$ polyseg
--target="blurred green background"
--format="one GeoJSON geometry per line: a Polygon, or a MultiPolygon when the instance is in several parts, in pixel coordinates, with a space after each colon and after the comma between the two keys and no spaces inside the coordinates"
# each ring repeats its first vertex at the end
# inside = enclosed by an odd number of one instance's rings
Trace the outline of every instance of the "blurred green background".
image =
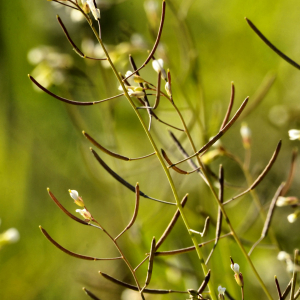
{"type": "MultiPolygon", "coordinates": [[[[110,150],[132,158],[153,152],[133,112],[124,98],[91,107],[70,107],[34,89],[26,74],[56,71],[48,78],[49,88],[61,96],[79,101],[93,101],[117,94],[118,85],[111,71],[102,64],[83,60],[73,52],[57,22],[55,15],[60,15],[77,45],[92,54],[99,53],[88,26],[83,22],[73,22],[68,11],[47,1],[15,1],[7,1],[2,5],[0,35],[1,50],[0,63],[0,93],[1,97],[0,122],[1,202],[0,206],[1,232],[11,227],[17,228],[20,233],[19,243],[4,246],[0,252],[0,299],[89,299],[80,289],[86,286],[102,299],[119,299],[124,290],[107,282],[96,273],[100,270],[128,282],[133,283],[129,272],[121,262],[96,262],[80,261],[59,251],[43,237],[38,227],[42,225],[57,242],[74,252],[99,257],[117,255],[113,246],[103,234],[72,221],[57,208],[46,193],[48,186],[66,208],[73,212],[76,208],[68,194],[68,189],[78,190],[95,217],[113,235],[117,235],[131,219],[135,195],[116,182],[96,163],[89,150],[90,145],[80,133],[84,129],[110,150]],[[47,65],[33,65],[31,49],[42,46],[54,47],[42,49],[53,54],[51,68],[47,65]]],[[[299,13],[300,5],[296,0],[239,1],[235,0],[219,1],[167,0],[166,23],[156,56],[165,58],[165,65],[172,73],[174,99],[192,128],[192,134],[199,148],[207,138],[217,133],[230,98],[230,82],[234,81],[236,88],[235,111],[246,96],[250,96],[250,105],[261,85],[273,76],[277,76],[274,84],[257,109],[244,118],[252,132],[252,152],[250,169],[254,177],[265,167],[280,138],[283,142],[282,152],[272,170],[257,189],[257,193],[265,210],[279,184],[287,178],[292,148],[299,144],[288,140],[288,129],[300,128],[300,72],[273,53],[251,30],[243,17],[248,17],[280,49],[296,61],[300,61],[299,13]],[[205,130],[201,132],[200,119],[205,130]]],[[[157,8],[148,6],[146,15],[144,0],[114,1],[99,1],[103,39],[123,75],[129,68],[127,56],[130,52],[140,66],[153,44],[160,17],[161,3],[156,0],[157,8]]],[[[153,236],[159,237],[175,211],[173,207],[161,205],[142,198],[137,223],[119,240],[133,265],[137,265],[148,251],[153,236]]],[[[230,240],[221,240],[209,265],[215,287],[219,285],[225,286],[235,299],[240,299],[240,292],[234,281],[230,266],[229,255],[241,265],[245,281],[246,298],[265,299],[262,290],[236,245],[230,240]]],[[[150,288],[178,289],[197,288],[203,279],[203,274],[195,253],[157,260],[150,288]]],[[[139,182],[142,191],[156,198],[173,201],[171,192],[161,167],[154,157],[136,162],[121,162],[101,154],[106,163],[132,184],[139,182]]],[[[181,198],[188,192],[190,196],[186,209],[192,227],[201,232],[207,212],[216,220],[216,204],[197,173],[186,177],[172,173],[181,198]]],[[[277,275],[283,287],[290,280],[284,265],[276,260],[278,249],[257,248],[252,255],[254,263],[274,298],[276,294],[273,276],[277,275]]],[[[240,236],[253,242],[259,237],[263,224],[253,207],[252,198],[248,196],[227,208],[234,226],[247,226],[240,236]],[[253,225],[247,212],[259,220],[253,225]]],[[[282,250],[292,253],[293,249],[299,246],[299,220],[293,224],[288,223],[286,217],[293,209],[285,208],[276,210],[272,227],[282,250]]],[[[245,185],[241,171],[235,163],[225,158],[218,158],[210,167],[217,173],[219,163],[224,163],[226,180],[234,185],[245,185]]],[[[191,246],[181,219],[161,249],[167,250],[191,246]]],[[[181,159],[181,155],[173,146],[166,127],[154,120],[153,131],[159,146],[173,152],[171,160],[181,159]]],[[[222,140],[225,147],[243,159],[244,151],[237,123],[222,140]]],[[[163,99],[157,115],[176,126],[180,126],[179,119],[163,99]]],[[[149,65],[140,74],[151,82],[156,83],[155,73],[149,65]]],[[[298,169],[289,195],[299,196],[299,174],[298,169]]],[[[186,295],[160,296],[147,296],[147,299],[186,299],[186,295]]],[[[146,272],[146,265],[137,273],[142,283],[146,272]]],[[[214,238],[214,225],[212,225],[205,240],[214,238]]],[[[236,190],[228,189],[225,193],[226,199],[235,194],[236,190]]],[[[123,295],[123,299],[135,299],[133,295],[123,295]]],[[[224,223],[224,233],[229,231],[224,223]]],[[[209,254],[210,247],[203,252],[209,254]]],[[[271,244],[268,239],[262,243],[271,244]]]]}

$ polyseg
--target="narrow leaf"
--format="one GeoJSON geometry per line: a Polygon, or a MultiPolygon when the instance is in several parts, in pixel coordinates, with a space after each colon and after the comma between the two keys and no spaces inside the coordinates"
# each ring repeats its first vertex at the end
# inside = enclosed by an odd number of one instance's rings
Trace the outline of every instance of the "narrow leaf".
{"type": "MultiPolygon", "coordinates": [[[[106,279],[114,283],[132,290],[139,291],[137,287],[133,285],[126,283],[115,278],[107,274],[100,271],[99,270],[99,274],[103,276],[106,279]]],[[[154,294],[161,294],[178,293],[186,294],[189,292],[181,291],[171,290],[153,289],[147,289],[147,288],[143,290],[143,293],[154,294]]]]}
{"type": "Polygon", "coordinates": [[[143,291],[149,284],[151,280],[153,268],[155,253],[156,245],[156,241],[154,236],[151,243],[149,258],[149,260],[147,272],[147,276],[145,282],[145,284],[142,290],[143,291]]]}
{"type": "Polygon", "coordinates": [[[296,68],[300,70],[300,65],[298,64],[283,53],[270,42],[258,29],[249,19],[245,18],[245,19],[249,25],[258,36],[270,47],[273,51],[290,64],[296,68]]]}
{"type": "Polygon", "coordinates": [[[85,288],[83,288],[83,290],[91,299],[96,300],[101,300],[101,299],[95,296],[95,295],[85,288]]]}
{"type": "Polygon", "coordinates": [[[201,294],[203,292],[207,285],[210,279],[211,270],[208,270],[208,273],[206,275],[204,280],[199,288],[197,292],[199,293],[197,294],[201,294]]]}
{"type": "Polygon", "coordinates": [[[278,295],[279,295],[279,300],[283,300],[280,287],[277,277],[276,275],[274,278],[275,279],[275,283],[278,295]]]}
{"type": "Polygon", "coordinates": [[[253,245],[250,250],[248,254],[250,256],[253,251],[258,244],[267,236],[268,232],[272,219],[278,197],[280,196],[285,185],[285,183],[282,183],[277,190],[270,204],[267,216],[265,221],[264,226],[262,230],[261,236],[253,245]]]}
{"type": "Polygon", "coordinates": [[[129,223],[123,231],[114,239],[115,241],[125,232],[133,225],[136,219],[138,213],[139,207],[139,199],[140,193],[139,188],[139,184],[137,183],[135,188],[136,196],[135,207],[133,216],[129,223]]]}
{"type": "Polygon", "coordinates": [[[230,101],[228,106],[227,111],[221,126],[220,129],[221,131],[224,128],[227,123],[230,116],[230,112],[231,113],[234,101],[235,93],[235,87],[232,81],[231,83],[231,94],[230,101]]]}
{"type": "Polygon", "coordinates": [[[83,135],[95,146],[101,150],[105,153],[113,157],[123,160],[127,161],[131,160],[129,158],[115,153],[110,151],[102,146],[96,141],[88,134],[84,131],[82,131],[83,135]]]}
{"type": "Polygon", "coordinates": [[[44,87],[39,83],[30,75],[28,75],[29,79],[39,88],[49,95],[59,100],[69,104],[74,105],[88,106],[93,105],[107,101],[113,99],[120,97],[124,95],[123,93],[106,99],[97,101],[89,102],[80,102],[67,99],[59,96],[53,93],[44,87]]]}
{"type": "MultiPolygon", "coordinates": [[[[135,192],[135,187],[133,186],[116,173],[111,169],[108,166],[100,157],[91,147],[90,149],[92,153],[96,159],[105,170],[114,178],[130,190],[134,192],[135,192]]],[[[149,199],[162,203],[171,205],[175,205],[177,204],[173,203],[156,199],[149,196],[148,196],[141,191],[140,192],[140,196],[149,199]]]]}
{"type": "Polygon", "coordinates": [[[52,238],[47,232],[47,231],[40,226],[40,229],[44,235],[52,244],[65,253],[69,255],[80,259],[92,261],[109,260],[115,260],[122,259],[122,257],[110,258],[99,258],[87,256],[75,253],[68,250],[62,246],[54,240],[52,238]]]}
{"type": "MultiPolygon", "coordinates": [[[[154,254],[157,256],[164,256],[180,254],[193,251],[195,250],[195,246],[190,246],[192,247],[188,247],[174,250],[169,251],[165,251],[157,252],[154,254]]],[[[197,245],[200,247],[202,247],[215,241],[215,239],[214,239],[207,241],[197,245]]],[[[225,234],[219,237],[219,239],[226,238],[224,237],[232,236],[232,232],[225,234]]]]}
{"type": "Polygon", "coordinates": [[[267,174],[268,172],[272,167],[275,162],[278,155],[280,151],[282,142],[280,140],[269,162],[265,168],[262,172],[248,189],[227,201],[222,204],[225,205],[238,198],[244,195],[255,188],[263,179],[267,174]]]}
{"type": "MultiPolygon", "coordinates": [[[[156,244],[156,251],[160,247],[167,237],[175,225],[180,215],[180,213],[179,209],[177,209],[172,219],[164,232],[156,244]]],[[[188,199],[188,194],[186,194],[182,200],[181,202],[181,206],[184,207],[188,199]]]]}
{"type": "Polygon", "coordinates": [[[97,59],[99,58],[94,58],[84,55],[82,51],[77,47],[71,38],[64,24],[59,16],[57,14],[57,19],[68,40],[73,47],[74,50],[80,57],[89,59],[94,60],[107,60],[107,58],[97,59]]]}
{"type": "Polygon", "coordinates": [[[296,148],[297,149],[293,149],[292,155],[291,164],[287,180],[286,179],[286,184],[283,189],[281,193],[281,196],[284,196],[286,194],[290,187],[292,183],[294,177],[296,166],[296,161],[298,154],[298,149],[296,148]]]}

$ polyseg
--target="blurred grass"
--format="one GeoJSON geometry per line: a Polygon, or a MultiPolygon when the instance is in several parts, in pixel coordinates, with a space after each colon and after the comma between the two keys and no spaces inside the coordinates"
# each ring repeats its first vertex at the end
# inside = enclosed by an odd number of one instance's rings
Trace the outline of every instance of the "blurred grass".
{"type": "MultiPolygon", "coordinates": [[[[48,1],[31,2],[17,0],[5,2],[1,9],[0,46],[0,93],[2,101],[0,113],[0,149],[1,231],[11,227],[19,228],[21,240],[0,250],[0,299],[87,299],[80,289],[85,286],[97,292],[101,299],[109,299],[109,288],[116,288],[97,276],[98,270],[113,274],[118,278],[130,281],[129,273],[121,263],[99,263],[79,261],[60,252],[44,239],[37,226],[41,224],[63,246],[75,252],[97,256],[108,256],[116,252],[106,238],[89,228],[83,228],[62,214],[48,197],[46,190],[48,186],[71,212],[75,209],[67,192],[69,188],[78,190],[102,224],[115,234],[119,233],[132,216],[135,195],[120,186],[96,165],[88,149],[89,145],[81,134],[83,128],[110,149],[124,155],[136,157],[152,151],[126,101],[116,100],[116,104],[107,103],[91,108],[70,108],[44,94],[35,92],[26,75],[34,69],[27,61],[27,53],[31,48],[41,45],[54,45],[62,52],[75,55],[65,39],[55,19],[57,13],[63,16],[74,39],[80,45],[81,38],[88,35],[86,25],[72,25],[63,9],[56,11],[48,1]]],[[[199,86],[195,86],[191,77],[178,76],[186,73],[186,59],[189,53],[181,51],[179,43],[185,43],[180,32],[182,28],[168,7],[162,41],[166,50],[166,63],[173,75],[175,100],[179,107],[187,107],[183,97],[187,97],[195,107],[202,96],[205,106],[206,126],[208,136],[214,135],[227,106],[230,93],[230,82],[234,81],[237,89],[235,110],[246,96],[254,94],[268,72],[273,71],[277,77],[273,87],[257,110],[246,118],[253,133],[252,170],[260,170],[265,166],[279,139],[283,139],[283,150],[272,171],[257,190],[264,204],[270,201],[276,187],[286,176],[292,147],[296,144],[288,141],[287,130],[299,126],[299,72],[282,60],[262,43],[243,20],[246,15],[280,49],[296,61],[300,61],[298,19],[300,7],[298,1],[215,1],[193,1],[186,18],[195,42],[199,68],[196,72],[201,81],[199,86]],[[286,123],[278,124],[269,118],[270,109],[279,105],[279,112],[287,112],[286,123]],[[180,84],[180,90],[174,83],[180,84]]],[[[137,264],[148,250],[152,236],[160,236],[174,210],[142,199],[138,223],[121,241],[130,260],[137,264]]],[[[127,40],[124,27],[142,34],[150,45],[154,42],[149,32],[143,8],[143,1],[129,0],[102,11],[103,40],[111,45],[127,40]]],[[[143,161],[125,164],[102,155],[110,166],[133,184],[139,180],[142,191],[155,197],[171,201],[170,192],[161,169],[154,158],[150,158],[151,167],[146,166],[143,161]]],[[[260,288],[249,290],[257,284],[235,244],[230,241],[222,240],[209,267],[215,271],[212,279],[216,285],[224,284],[237,299],[240,292],[233,283],[229,262],[229,255],[239,262],[247,280],[246,291],[253,299],[263,298],[260,288]]],[[[55,91],[61,95],[92,98],[95,93],[99,99],[114,94],[117,86],[110,72],[96,65],[87,65],[79,58],[74,58],[78,68],[87,74],[93,84],[82,87],[68,80],[68,88],[54,87],[55,91]]],[[[178,278],[164,266],[165,258],[154,272],[152,287],[180,289],[196,288],[203,278],[195,252],[170,260],[175,264],[182,263],[186,269],[198,271],[194,276],[180,270],[178,278]]],[[[181,197],[188,191],[191,199],[187,208],[192,228],[201,228],[204,220],[193,212],[217,210],[215,206],[206,189],[195,174],[183,179],[175,174],[175,182],[181,185],[179,189],[181,197]]],[[[276,250],[256,249],[252,259],[275,296],[274,274],[280,274],[283,283],[288,280],[284,267],[276,262],[276,250]]],[[[282,249],[290,252],[299,245],[298,225],[287,223],[286,216],[291,210],[285,209],[275,213],[274,228],[282,249]]],[[[180,221],[162,249],[166,250],[188,246],[190,242],[180,221]]],[[[229,150],[242,156],[243,150],[239,135],[239,127],[235,126],[222,140],[229,150]]],[[[240,223],[252,200],[249,196],[228,211],[235,225],[240,223]]],[[[212,165],[215,171],[222,160],[231,183],[239,180],[232,162],[219,159],[212,165]]],[[[173,124],[179,124],[173,113],[167,112],[168,106],[162,103],[162,110],[157,113],[165,117],[173,124]]],[[[254,241],[258,237],[262,224],[260,220],[246,238],[254,241]]],[[[167,128],[155,123],[154,129],[160,137],[167,135],[167,128]]],[[[141,75],[155,81],[155,75],[149,66],[141,75]]],[[[200,147],[201,135],[197,124],[192,132],[200,147]]],[[[296,177],[291,191],[293,195],[298,193],[299,176],[296,177]]],[[[188,1],[171,1],[183,11],[188,1]]],[[[172,295],[147,299],[181,299],[185,298],[172,295]]],[[[141,64],[147,53],[138,53],[136,60],[141,64]]],[[[208,238],[213,238],[215,230],[211,227],[208,238]]],[[[113,297],[119,298],[120,289],[116,289],[113,297]]],[[[123,72],[128,68],[120,65],[123,72]]],[[[184,112],[188,119],[191,114],[184,112]]],[[[164,143],[170,143],[169,137],[164,143]]]]}

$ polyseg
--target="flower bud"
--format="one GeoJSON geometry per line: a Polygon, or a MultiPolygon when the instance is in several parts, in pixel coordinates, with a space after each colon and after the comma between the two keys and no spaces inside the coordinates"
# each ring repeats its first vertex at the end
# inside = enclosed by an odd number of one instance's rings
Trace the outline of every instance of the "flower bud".
{"type": "Polygon", "coordinates": [[[276,206],[280,207],[285,206],[294,205],[298,203],[299,201],[300,200],[296,197],[284,197],[280,196],[280,198],[279,196],[276,202],[276,206]]]}
{"type": "Polygon", "coordinates": [[[165,80],[166,82],[167,80],[167,75],[165,69],[163,67],[164,63],[162,59],[156,59],[158,60],[153,60],[152,63],[153,69],[158,73],[160,70],[161,74],[161,78],[165,80]]]}
{"type": "Polygon", "coordinates": [[[203,154],[201,158],[203,163],[206,165],[210,164],[214,159],[223,154],[221,150],[218,148],[216,149],[214,149],[205,153],[206,154],[203,154]]]}
{"type": "Polygon", "coordinates": [[[225,298],[224,294],[225,295],[226,288],[224,288],[221,286],[219,286],[218,289],[218,294],[219,292],[218,298],[222,300],[226,299],[225,298]]]}
{"type": "Polygon", "coordinates": [[[71,198],[72,198],[74,199],[74,203],[81,207],[84,207],[85,206],[83,201],[82,198],[81,198],[76,190],[69,190],[69,191],[71,198]]]}
{"type": "Polygon", "coordinates": [[[239,272],[239,268],[240,268],[238,264],[236,263],[232,264],[231,263],[231,268],[234,272],[238,274],[239,272]]]}
{"type": "Polygon", "coordinates": [[[251,144],[251,131],[247,124],[244,122],[243,122],[240,130],[241,138],[242,136],[243,145],[245,149],[249,149],[251,144]]]}
{"type": "Polygon", "coordinates": [[[97,8],[96,8],[93,0],[87,0],[88,5],[95,19],[96,20],[100,19],[100,10],[97,8]]]}
{"type": "Polygon", "coordinates": [[[288,222],[292,223],[296,222],[297,218],[298,219],[300,212],[300,210],[295,212],[294,213],[287,216],[288,222]]]}
{"type": "Polygon", "coordinates": [[[89,211],[88,212],[85,208],[83,209],[77,209],[76,212],[80,214],[86,221],[90,221],[92,220],[92,216],[89,211]]]}
{"type": "Polygon", "coordinates": [[[235,272],[234,276],[237,283],[240,287],[243,287],[244,285],[243,277],[242,273],[239,272],[240,267],[237,263],[233,263],[233,262],[232,260],[231,269],[235,272]]]}
{"type": "Polygon", "coordinates": [[[138,75],[135,74],[133,77],[134,78],[134,82],[139,83],[143,83],[145,80],[138,75]]]}

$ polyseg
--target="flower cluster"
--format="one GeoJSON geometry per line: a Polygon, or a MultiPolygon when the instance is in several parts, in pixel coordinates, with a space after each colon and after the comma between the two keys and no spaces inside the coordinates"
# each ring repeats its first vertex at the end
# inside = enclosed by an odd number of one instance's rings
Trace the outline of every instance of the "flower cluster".
{"type": "Polygon", "coordinates": [[[82,198],[80,197],[78,192],[75,190],[69,190],[69,193],[71,197],[74,201],[75,204],[81,207],[85,207],[82,209],[76,209],[76,212],[80,214],[86,221],[91,221],[93,219],[91,214],[86,208],[82,198]]]}

